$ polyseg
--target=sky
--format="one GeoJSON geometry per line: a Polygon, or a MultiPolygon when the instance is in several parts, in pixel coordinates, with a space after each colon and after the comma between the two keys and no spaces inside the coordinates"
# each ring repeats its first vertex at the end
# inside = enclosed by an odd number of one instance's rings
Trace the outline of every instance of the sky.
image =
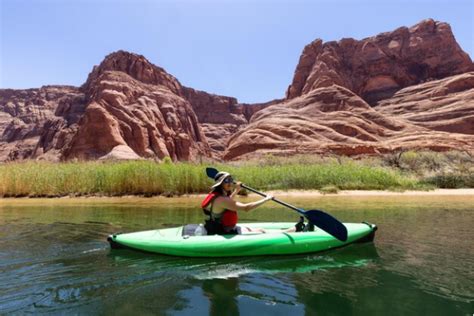
{"type": "Polygon", "coordinates": [[[249,103],[263,102],[282,97],[292,80],[295,69],[304,46],[318,38],[328,41],[349,37],[360,39],[405,26],[411,26],[428,17],[449,23],[460,46],[473,58],[474,54],[474,0],[468,0],[273,0],[167,0],[160,1],[140,0],[0,0],[0,88],[35,88],[49,84],[80,85],[85,82],[90,71],[110,53],[121,49],[143,55],[151,62],[163,68],[178,79],[183,85],[211,93],[236,97],[240,102],[249,103]]]}

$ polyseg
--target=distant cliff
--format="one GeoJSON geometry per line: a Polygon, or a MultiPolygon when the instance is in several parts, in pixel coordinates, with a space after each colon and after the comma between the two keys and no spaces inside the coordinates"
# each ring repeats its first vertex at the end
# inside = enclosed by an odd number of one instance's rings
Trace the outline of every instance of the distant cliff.
{"type": "Polygon", "coordinates": [[[178,80],[163,69],[152,64],[143,56],[123,51],[113,52],[94,68],[82,87],[60,86],[46,86],[36,89],[16,90],[0,89],[0,161],[27,159],[44,159],[54,161],[76,159],[161,159],[168,156],[175,160],[198,160],[204,158],[241,159],[266,153],[282,154],[307,153],[352,155],[367,154],[377,155],[401,149],[464,150],[474,152],[474,67],[470,58],[457,44],[448,24],[429,19],[409,28],[405,27],[362,40],[345,39],[335,42],[314,41],[304,48],[285,98],[258,104],[240,104],[236,98],[216,95],[182,86],[178,80]]]}

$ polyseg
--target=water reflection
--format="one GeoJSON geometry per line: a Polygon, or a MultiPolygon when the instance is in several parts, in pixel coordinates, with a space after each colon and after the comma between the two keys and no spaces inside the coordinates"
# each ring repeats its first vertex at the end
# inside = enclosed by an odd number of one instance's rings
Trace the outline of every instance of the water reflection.
{"type": "Polygon", "coordinates": [[[108,256],[113,262],[127,265],[131,264],[136,265],[143,265],[144,269],[149,263],[156,269],[162,272],[169,271],[179,271],[178,273],[190,274],[197,279],[226,279],[252,273],[310,273],[319,270],[325,270],[343,267],[358,267],[367,265],[373,262],[379,257],[376,248],[372,242],[365,244],[356,244],[323,253],[285,256],[230,257],[226,258],[187,258],[143,253],[126,249],[111,250],[108,256]]]}
{"type": "Polygon", "coordinates": [[[151,269],[159,272],[161,276],[172,274],[178,282],[182,283],[183,289],[177,292],[174,301],[180,301],[178,308],[174,306],[168,310],[171,314],[184,315],[191,314],[195,301],[199,302],[200,309],[206,308],[210,315],[235,315],[253,313],[262,308],[262,303],[265,309],[269,308],[277,314],[283,314],[304,310],[304,302],[299,302],[299,284],[291,276],[296,273],[300,273],[308,278],[313,274],[324,273],[333,269],[350,268],[362,268],[376,263],[378,256],[375,246],[371,244],[350,245],[350,246],[322,254],[239,258],[180,258],[158,255],[150,255],[128,250],[111,251],[107,257],[119,267],[127,267],[132,266],[146,274],[150,273],[151,269]]]}
{"type": "Polygon", "coordinates": [[[205,296],[207,297],[210,303],[209,311],[209,315],[213,316],[240,315],[239,310],[237,298],[236,294],[238,294],[239,290],[239,278],[230,278],[228,279],[223,279],[211,280],[213,279],[204,280],[202,284],[202,288],[205,296]]]}

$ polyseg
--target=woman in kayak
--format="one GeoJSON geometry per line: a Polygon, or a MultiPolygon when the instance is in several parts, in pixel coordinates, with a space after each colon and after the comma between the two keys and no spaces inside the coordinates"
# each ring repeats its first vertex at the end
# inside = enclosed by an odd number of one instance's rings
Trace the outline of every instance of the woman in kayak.
{"type": "Polygon", "coordinates": [[[274,196],[268,195],[259,201],[248,203],[235,202],[234,197],[238,194],[241,189],[240,182],[237,182],[234,190],[232,192],[232,186],[234,181],[229,173],[225,172],[219,172],[215,177],[215,183],[212,187],[212,191],[208,195],[202,203],[202,207],[205,213],[210,216],[210,219],[206,221],[205,227],[209,235],[216,234],[239,234],[243,231],[260,232],[266,232],[262,229],[253,229],[237,226],[238,218],[237,211],[245,211],[247,212],[254,209],[272,199],[274,196]]]}

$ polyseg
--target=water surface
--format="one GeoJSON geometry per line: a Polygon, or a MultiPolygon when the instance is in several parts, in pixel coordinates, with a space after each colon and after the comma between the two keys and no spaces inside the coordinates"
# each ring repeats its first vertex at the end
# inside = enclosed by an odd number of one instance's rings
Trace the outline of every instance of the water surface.
{"type": "MultiPolygon", "coordinates": [[[[301,207],[323,209],[345,222],[369,221],[380,226],[374,243],[353,245],[325,253],[294,256],[210,259],[194,259],[139,253],[128,250],[110,250],[105,240],[108,233],[138,231],[201,221],[203,217],[196,198],[176,199],[156,198],[152,199],[26,200],[0,200],[0,314],[48,313],[61,314],[104,314],[223,315],[255,314],[262,315],[381,315],[472,315],[474,311],[474,244],[472,236],[474,221],[474,196],[392,196],[388,197],[325,197],[284,199],[301,207]]],[[[241,221],[296,221],[299,217],[292,211],[268,203],[259,209],[241,215],[241,221]]]]}

